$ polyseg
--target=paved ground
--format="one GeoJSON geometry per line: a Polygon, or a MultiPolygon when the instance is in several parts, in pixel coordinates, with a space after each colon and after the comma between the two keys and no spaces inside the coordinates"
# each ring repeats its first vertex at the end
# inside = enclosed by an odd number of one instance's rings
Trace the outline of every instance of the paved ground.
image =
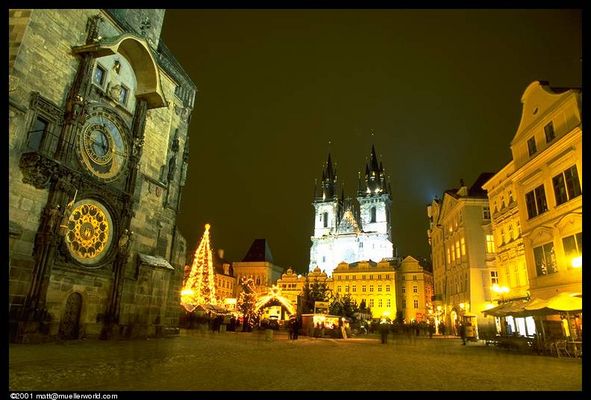
{"type": "Polygon", "coordinates": [[[300,337],[298,341],[288,341],[284,333],[275,334],[273,341],[266,341],[264,334],[227,332],[219,334],[183,331],[180,336],[162,339],[127,341],[84,341],[31,345],[9,345],[9,390],[115,391],[142,390],[197,391],[202,390],[329,390],[333,391],[380,390],[403,390],[422,391],[445,390],[463,391],[472,390],[582,390],[582,360],[520,354],[472,343],[463,347],[459,339],[390,337],[388,344],[382,345],[376,335],[343,340],[300,337]]]}

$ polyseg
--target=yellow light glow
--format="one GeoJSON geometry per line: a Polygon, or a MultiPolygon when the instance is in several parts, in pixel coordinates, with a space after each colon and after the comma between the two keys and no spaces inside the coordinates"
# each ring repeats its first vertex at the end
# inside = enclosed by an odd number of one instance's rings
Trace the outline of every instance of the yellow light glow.
{"type": "Polygon", "coordinates": [[[388,317],[390,315],[390,311],[389,310],[385,310],[382,315],[386,317],[388,317]]]}
{"type": "Polygon", "coordinates": [[[443,308],[439,305],[438,307],[437,305],[437,311],[441,311],[442,309],[443,308]]]}
{"type": "Polygon", "coordinates": [[[465,304],[464,303],[460,303],[459,306],[462,310],[463,309],[465,308],[465,304]]]}
{"type": "Polygon", "coordinates": [[[578,256],[578,257],[573,258],[571,262],[573,268],[581,268],[582,266],[582,256],[578,256]]]}
{"type": "Polygon", "coordinates": [[[181,292],[181,296],[189,296],[193,294],[195,292],[191,289],[189,288],[187,289],[183,289],[181,292]]]}

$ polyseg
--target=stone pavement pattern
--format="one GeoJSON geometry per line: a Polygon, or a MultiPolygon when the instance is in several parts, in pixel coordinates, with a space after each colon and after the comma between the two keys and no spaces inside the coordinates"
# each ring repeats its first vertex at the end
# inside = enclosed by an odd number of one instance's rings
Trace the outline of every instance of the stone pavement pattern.
{"type": "Polygon", "coordinates": [[[383,345],[376,336],[339,340],[301,337],[296,341],[288,341],[283,333],[275,334],[274,341],[265,341],[264,334],[228,332],[219,334],[183,331],[179,337],[131,341],[85,341],[35,345],[9,345],[9,390],[168,390],[175,391],[230,390],[246,391],[257,390],[411,390],[415,391],[450,390],[582,390],[582,363],[580,359],[557,358],[508,352],[474,343],[462,347],[460,339],[396,338],[383,345]]]}

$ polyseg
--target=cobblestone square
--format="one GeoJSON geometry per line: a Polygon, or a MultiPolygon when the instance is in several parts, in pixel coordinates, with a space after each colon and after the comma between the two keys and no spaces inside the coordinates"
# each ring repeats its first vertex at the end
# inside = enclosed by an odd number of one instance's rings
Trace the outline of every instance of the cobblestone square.
{"type": "Polygon", "coordinates": [[[292,391],[311,390],[344,391],[547,391],[582,391],[582,360],[523,354],[488,347],[481,343],[471,343],[462,347],[460,338],[390,337],[387,344],[381,344],[378,336],[368,335],[344,340],[301,337],[296,341],[288,340],[285,332],[275,332],[272,341],[267,341],[264,332],[241,333],[229,332],[218,334],[191,330],[171,338],[129,341],[96,341],[92,340],[33,345],[9,345],[9,390],[51,390],[80,391],[97,390],[138,391],[142,390],[191,391],[292,391]]]}

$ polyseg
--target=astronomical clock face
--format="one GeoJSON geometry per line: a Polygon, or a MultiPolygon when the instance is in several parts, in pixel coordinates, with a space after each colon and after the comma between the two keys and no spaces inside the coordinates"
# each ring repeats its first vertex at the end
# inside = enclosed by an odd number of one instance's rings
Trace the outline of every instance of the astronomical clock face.
{"type": "Polygon", "coordinates": [[[67,231],[65,239],[71,256],[79,262],[86,265],[92,265],[98,263],[107,253],[112,242],[113,236],[113,225],[111,217],[107,209],[97,201],[87,199],[78,202],[74,204],[67,225],[67,231]]]}
{"type": "Polygon", "coordinates": [[[88,171],[95,176],[103,181],[108,182],[112,181],[118,178],[125,166],[128,155],[128,146],[126,138],[126,129],[116,116],[102,108],[98,108],[91,111],[85,121],[80,135],[78,139],[78,155],[81,162],[88,171]]]}

